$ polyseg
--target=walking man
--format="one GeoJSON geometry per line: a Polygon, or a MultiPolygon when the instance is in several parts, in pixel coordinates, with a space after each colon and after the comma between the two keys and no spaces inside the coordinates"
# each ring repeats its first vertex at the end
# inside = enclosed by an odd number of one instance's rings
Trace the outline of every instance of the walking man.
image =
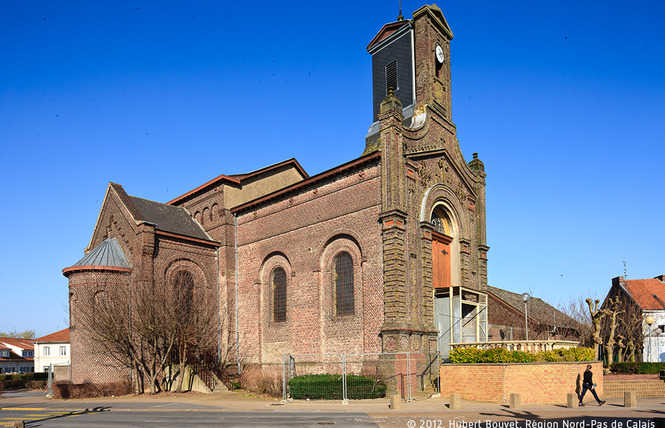
{"type": "Polygon", "coordinates": [[[582,387],[582,392],[580,396],[579,406],[584,406],[583,399],[585,394],[587,390],[590,390],[600,407],[607,402],[603,400],[600,400],[595,390],[595,386],[596,386],[593,382],[593,374],[591,370],[592,366],[588,364],[584,373],[582,387]]]}

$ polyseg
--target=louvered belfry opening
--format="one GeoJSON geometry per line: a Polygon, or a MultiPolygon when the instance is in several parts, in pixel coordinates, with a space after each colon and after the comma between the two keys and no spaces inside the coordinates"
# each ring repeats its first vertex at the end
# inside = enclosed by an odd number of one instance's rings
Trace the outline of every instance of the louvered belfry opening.
{"type": "Polygon", "coordinates": [[[386,95],[388,95],[392,89],[393,93],[398,90],[398,68],[397,61],[392,61],[386,65],[386,95]]]}

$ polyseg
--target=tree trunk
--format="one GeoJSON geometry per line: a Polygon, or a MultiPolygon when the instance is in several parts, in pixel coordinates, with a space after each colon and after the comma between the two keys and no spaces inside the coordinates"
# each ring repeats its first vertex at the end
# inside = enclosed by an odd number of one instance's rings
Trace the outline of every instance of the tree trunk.
{"type": "Polygon", "coordinates": [[[176,385],[175,392],[180,393],[182,392],[182,386],[185,374],[187,354],[187,345],[183,343],[179,358],[179,372],[178,376],[176,380],[176,385]]]}
{"type": "Polygon", "coordinates": [[[606,314],[597,308],[600,302],[597,298],[594,302],[590,299],[586,299],[589,309],[591,315],[592,323],[592,333],[594,345],[594,350],[595,360],[599,360],[599,354],[598,345],[602,344],[602,340],[600,336],[601,332],[601,323],[602,319],[606,314]]]}
{"type": "Polygon", "coordinates": [[[626,311],[619,311],[618,308],[621,300],[617,297],[613,299],[610,298],[609,301],[610,307],[602,310],[605,315],[610,315],[610,326],[608,338],[605,347],[607,358],[607,366],[611,366],[613,364],[615,341],[615,337],[617,326],[617,315],[618,315],[626,311]]]}

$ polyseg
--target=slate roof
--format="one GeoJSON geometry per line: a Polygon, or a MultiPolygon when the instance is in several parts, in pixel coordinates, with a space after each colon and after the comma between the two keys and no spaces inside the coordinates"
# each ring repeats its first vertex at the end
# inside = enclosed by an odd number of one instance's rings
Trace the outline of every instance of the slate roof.
{"type": "Polygon", "coordinates": [[[665,310],[665,283],[656,277],[651,279],[624,279],[620,281],[620,284],[635,301],[639,305],[642,310],[665,310]]]}
{"type": "MultiPolygon", "coordinates": [[[[544,325],[573,326],[577,324],[572,318],[547,303],[539,298],[532,296],[528,302],[528,317],[537,322],[544,325]]],[[[525,305],[520,294],[494,287],[488,286],[487,291],[513,308],[524,315],[525,305]]]]}
{"type": "Polygon", "coordinates": [[[210,241],[211,239],[194,219],[193,219],[185,208],[160,203],[136,197],[129,196],[130,201],[140,214],[142,220],[155,224],[156,230],[167,232],[204,240],[210,241]]]}
{"type": "Polygon", "coordinates": [[[46,335],[36,339],[34,339],[34,342],[42,343],[45,342],[70,342],[70,337],[69,328],[67,328],[57,332],[46,335]]]}
{"type": "Polygon", "coordinates": [[[380,43],[382,41],[388,38],[399,30],[404,26],[410,24],[410,20],[403,20],[390,23],[384,25],[381,29],[370,42],[366,48],[369,51],[371,51],[373,47],[380,43]]]}
{"type": "Polygon", "coordinates": [[[108,238],[97,246],[75,264],[72,266],[102,266],[124,268],[131,268],[131,266],[127,260],[120,246],[115,238],[108,238]]]}

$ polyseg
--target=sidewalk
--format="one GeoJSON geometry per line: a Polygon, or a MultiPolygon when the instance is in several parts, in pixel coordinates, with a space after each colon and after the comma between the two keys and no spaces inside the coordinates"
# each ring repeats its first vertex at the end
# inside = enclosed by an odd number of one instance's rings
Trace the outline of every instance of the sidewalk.
{"type": "Polygon", "coordinates": [[[495,403],[477,402],[462,400],[460,411],[447,408],[448,399],[442,397],[422,399],[409,403],[402,402],[399,410],[390,410],[388,399],[363,400],[351,400],[347,405],[339,401],[296,401],[284,403],[279,399],[258,397],[244,392],[224,392],[209,394],[198,394],[194,393],[149,395],[62,400],[48,399],[39,393],[27,392],[4,391],[0,397],[0,409],[21,408],[78,411],[96,408],[120,411],[205,411],[248,412],[353,412],[366,413],[383,426],[380,421],[406,421],[410,419],[430,419],[464,421],[471,422],[556,419],[574,419],[582,417],[636,419],[665,418],[665,398],[638,399],[637,408],[624,408],[622,399],[608,399],[606,404],[602,407],[589,403],[586,407],[569,409],[561,405],[523,405],[517,409],[510,409],[506,406],[495,403]]]}

